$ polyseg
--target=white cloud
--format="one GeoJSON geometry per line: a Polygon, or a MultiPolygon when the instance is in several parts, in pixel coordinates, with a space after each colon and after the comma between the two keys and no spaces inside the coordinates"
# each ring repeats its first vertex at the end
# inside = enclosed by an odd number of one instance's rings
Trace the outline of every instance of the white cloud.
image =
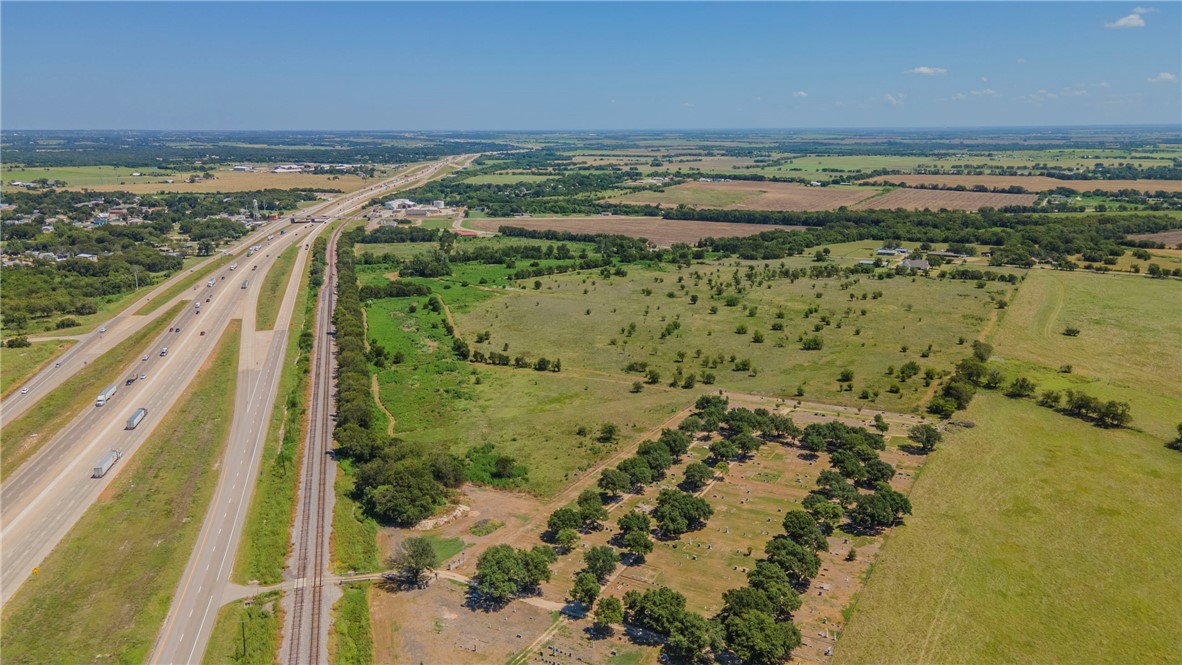
{"type": "Polygon", "coordinates": [[[946,68],[925,66],[917,66],[917,67],[907,70],[903,73],[930,76],[946,74],[948,70],[946,68]]]}
{"type": "Polygon", "coordinates": [[[1158,10],[1154,8],[1149,8],[1137,7],[1132,10],[1132,14],[1145,14],[1157,12],[1158,10]]]}
{"type": "Polygon", "coordinates": [[[962,101],[968,98],[966,94],[962,92],[957,92],[959,93],[954,94],[952,98],[955,101],[962,101]]]}
{"type": "Polygon", "coordinates": [[[808,93],[807,92],[798,90],[792,93],[793,97],[802,98],[808,97],[808,93]]]}
{"type": "Polygon", "coordinates": [[[683,102],[681,107],[689,108],[693,108],[695,104],[688,102],[683,102]]]}
{"type": "Polygon", "coordinates": [[[1112,22],[1105,23],[1105,27],[1109,29],[1140,28],[1147,25],[1141,15],[1136,12],[1112,22]]]}
{"type": "Polygon", "coordinates": [[[986,89],[975,90],[971,90],[970,94],[974,96],[993,96],[997,93],[993,89],[985,88],[986,89]]]}
{"type": "Polygon", "coordinates": [[[1162,72],[1155,76],[1148,78],[1147,81],[1151,83],[1165,83],[1177,81],[1177,77],[1174,75],[1167,72],[1162,72]]]}
{"type": "Polygon", "coordinates": [[[1017,58],[1016,61],[1017,64],[1023,64],[1026,62],[1025,58],[1017,58]]]}
{"type": "Polygon", "coordinates": [[[984,76],[983,76],[979,79],[983,82],[988,82],[988,78],[984,76]]]}
{"type": "Polygon", "coordinates": [[[902,106],[904,102],[903,99],[905,96],[902,92],[895,95],[888,93],[883,95],[883,99],[892,106],[899,107],[897,106],[902,106]]]}

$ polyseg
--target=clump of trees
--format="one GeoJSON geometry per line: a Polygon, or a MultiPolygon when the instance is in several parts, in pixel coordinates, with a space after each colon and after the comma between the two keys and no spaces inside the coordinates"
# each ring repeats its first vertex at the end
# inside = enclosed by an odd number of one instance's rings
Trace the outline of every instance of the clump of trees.
{"type": "Polygon", "coordinates": [[[530,549],[516,549],[508,545],[495,545],[484,551],[476,562],[475,591],[483,599],[493,604],[502,605],[517,596],[535,592],[540,584],[551,579],[550,565],[556,560],[556,555],[550,547],[536,546],[530,549]]]}

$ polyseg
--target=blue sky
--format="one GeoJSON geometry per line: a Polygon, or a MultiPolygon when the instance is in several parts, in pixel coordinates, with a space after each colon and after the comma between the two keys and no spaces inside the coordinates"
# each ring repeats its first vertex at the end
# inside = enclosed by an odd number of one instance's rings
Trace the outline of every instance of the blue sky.
{"type": "Polygon", "coordinates": [[[4,128],[279,129],[628,129],[999,126],[1180,123],[1182,3],[590,3],[7,3],[0,6],[0,109],[4,128]]]}

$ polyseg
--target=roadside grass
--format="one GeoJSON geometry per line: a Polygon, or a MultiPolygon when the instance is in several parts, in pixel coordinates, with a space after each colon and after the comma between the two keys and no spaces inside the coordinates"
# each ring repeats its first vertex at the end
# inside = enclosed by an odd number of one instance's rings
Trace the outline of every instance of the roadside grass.
{"type": "MultiPolygon", "coordinates": [[[[992,282],[979,289],[971,281],[902,276],[884,271],[882,280],[871,275],[814,279],[747,281],[748,267],[758,276],[766,262],[722,260],[689,267],[628,265],[626,276],[603,279],[598,272],[584,272],[521,280],[497,297],[473,304],[468,310],[453,308],[457,328],[474,351],[499,352],[507,345],[511,356],[562,358],[564,373],[568,367],[608,374],[627,383],[644,378],[642,373],[624,373],[625,366],[642,362],[658,372],[665,386],[680,368],[683,376],[696,375],[700,391],[704,374],[713,374],[718,388],[792,398],[800,386],[804,398],[847,406],[906,411],[921,408],[927,389],[922,373],[904,382],[887,373],[911,361],[940,375],[970,354],[969,345],[996,312],[995,298],[1011,299],[1014,286],[992,282]],[[712,293],[710,283],[737,279],[749,287],[733,307],[712,293]],[[823,340],[823,350],[806,351],[799,340],[816,335],[823,340]],[[844,369],[855,370],[851,390],[843,390],[837,379],[844,369]],[[476,344],[475,334],[490,330],[489,340],[476,344]],[[750,360],[751,370],[741,370],[741,360],[750,360]],[[889,392],[898,383],[898,393],[889,392]]],[[[782,261],[790,269],[818,265],[809,258],[795,257],[782,261]]]]}
{"type": "Polygon", "coordinates": [[[280,254],[269,269],[263,280],[257,302],[256,323],[256,330],[269,330],[273,328],[282,302],[282,297],[289,283],[298,252],[303,251],[303,246],[299,243],[294,243],[280,254]]]}
{"type": "Polygon", "coordinates": [[[303,436],[307,394],[308,352],[299,348],[300,331],[307,330],[316,304],[310,293],[308,273],[310,261],[301,275],[275,403],[264,444],[259,478],[248,511],[243,534],[236,556],[232,577],[236,583],[245,584],[255,579],[264,585],[281,581],[290,542],[290,529],[299,475],[296,465],[297,451],[303,436]]]}
{"type": "Polygon", "coordinates": [[[334,509],[333,529],[330,546],[336,574],[373,572],[381,569],[377,541],[378,524],[371,518],[365,515],[363,510],[352,497],[354,485],[354,470],[348,460],[341,460],[335,484],[336,495],[334,509]]]}
{"type": "Polygon", "coordinates": [[[952,432],[927,463],[912,492],[913,515],[889,539],[835,652],[834,663],[973,663],[1054,662],[1123,663],[1178,662],[1182,659],[1182,625],[1178,621],[1182,582],[1176,562],[1182,547],[1182,496],[1178,491],[1182,458],[1151,437],[1127,430],[1103,430],[1025,402],[987,393],[978,395],[961,419],[976,422],[976,427],[952,432]]]}
{"type": "Polygon", "coordinates": [[[32,342],[30,347],[22,348],[12,348],[0,346],[0,394],[6,396],[43,368],[54,357],[68,350],[77,341],[73,340],[53,340],[55,341],[32,342]]]}
{"type": "Polygon", "coordinates": [[[187,278],[183,278],[160,295],[145,304],[134,313],[137,315],[144,315],[152,313],[162,305],[189,289],[193,285],[205,279],[216,270],[230,262],[234,258],[222,255],[216,258],[209,264],[191,274],[187,278]]]}
{"type": "Polygon", "coordinates": [[[272,591],[248,599],[251,603],[248,607],[245,600],[236,600],[222,607],[219,611],[202,661],[203,665],[272,665],[275,660],[282,629],[281,591],[272,591]]]}
{"type": "Polygon", "coordinates": [[[368,665],[373,662],[373,638],[370,620],[369,605],[370,581],[342,586],[343,595],[334,607],[334,616],[333,629],[330,635],[329,653],[333,655],[332,661],[337,665],[368,665]]]}
{"type": "Polygon", "coordinates": [[[39,567],[41,572],[29,579],[4,608],[0,644],[7,663],[59,663],[111,658],[115,662],[143,662],[147,657],[193,547],[216,483],[218,461],[227,439],[234,402],[240,322],[232,320],[210,360],[179,401],[108,488],[39,567]]]}
{"type": "Polygon", "coordinates": [[[101,356],[50,393],[18,418],[4,423],[4,435],[0,440],[0,478],[6,478],[48,441],[87,405],[93,403],[94,396],[107,385],[119,381],[126,367],[134,363],[148,341],[160,333],[188,302],[180,301],[164,314],[101,356]]]}
{"type": "MultiPolygon", "coordinates": [[[[558,373],[470,364],[456,359],[443,326],[443,316],[424,307],[425,297],[375,300],[367,309],[368,337],[376,340],[392,355],[403,353],[404,362],[377,371],[380,399],[397,421],[396,436],[407,441],[439,446],[462,457],[468,449],[492,442],[497,452],[510,455],[529,469],[524,487],[541,496],[551,496],[574,477],[617,450],[621,440],[654,427],[697,397],[698,392],[650,385],[640,393],[631,393],[632,378],[566,370],[558,373]],[[600,424],[611,421],[620,427],[620,439],[606,444],[594,440],[600,424]],[[418,308],[414,314],[407,311],[412,303],[418,308]],[[581,426],[588,432],[584,436],[576,433],[581,426]]],[[[469,287],[442,291],[445,299],[462,292],[492,295],[469,287]]]]}
{"type": "Polygon", "coordinates": [[[1178,314],[1182,301],[1182,284],[1174,280],[1160,280],[1124,275],[1104,275],[1048,270],[1032,270],[1016,295],[991,340],[996,357],[1009,376],[1025,373],[1039,384],[1039,390],[1074,387],[1094,396],[1130,402],[1133,425],[1161,439],[1173,438],[1182,408],[1182,391],[1178,391],[1176,370],[1182,366],[1182,318],[1178,314]],[[1062,334],[1068,326],[1080,329],[1077,337],[1062,334]],[[1071,365],[1071,374],[1060,374],[1060,367],[1071,365]]]}

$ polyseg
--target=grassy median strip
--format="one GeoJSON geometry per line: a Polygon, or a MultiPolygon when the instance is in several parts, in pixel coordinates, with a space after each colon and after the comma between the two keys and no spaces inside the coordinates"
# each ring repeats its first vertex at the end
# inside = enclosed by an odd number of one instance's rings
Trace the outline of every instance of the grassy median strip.
{"type": "Polygon", "coordinates": [[[197,270],[188,277],[182,279],[167,290],[161,295],[155,297],[134,313],[138,315],[144,315],[152,313],[161,306],[182,293],[198,282],[203,280],[219,268],[229,263],[234,257],[220,256],[209,264],[197,270]]]}
{"type": "Polygon", "coordinates": [[[95,395],[107,385],[123,379],[121,371],[143,352],[144,345],[161,331],[187,303],[179,302],[167,313],[138,331],[91,363],[49,394],[18,418],[4,424],[4,435],[0,440],[0,478],[6,478],[55,435],[88,404],[93,403],[95,395]]]}
{"type": "Polygon", "coordinates": [[[280,605],[282,591],[272,591],[244,600],[234,601],[220,609],[202,662],[206,665],[272,665],[275,661],[282,629],[282,611],[280,605]]]}
{"type": "MultiPolygon", "coordinates": [[[[232,579],[241,585],[254,580],[266,585],[281,581],[290,539],[290,526],[299,474],[296,465],[298,447],[303,435],[303,425],[306,406],[310,337],[301,345],[302,334],[293,333],[288,337],[276,401],[264,443],[261,474],[252,497],[241,542],[238,549],[232,579]]],[[[315,302],[310,296],[308,271],[304,270],[292,316],[291,331],[307,331],[315,302]]]]}
{"type": "Polygon", "coordinates": [[[0,347],[0,393],[6,396],[47,364],[51,358],[65,351],[77,341],[75,340],[56,340],[52,341],[33,342],[31,346],[22,348],[0,347]]]}
{"type": "Polygon", "coordinates": [[[280,254],[265,275],[257,302],[256,323],[256,330],[269,330],[274,326],[284,294],[289,283],[298,251],[302,251],[302,244],[295,243],[280,254]]]}
{"type": "Polygon", "coordinates": [[[181,398],[104,493],[3,609],[0,648],[7,663],[48,663],[106,661],[122,663],[143,662],[166,615],[174,591],[194,545],[217,480],[216,464],[227,440],[233,409],[241,322],[233,320],[217,346],[217,350],[181,398]]]}
{"type": "Polygon", "coordinates": [[[373,640],[370,619],[368,594],[372,583],[365,582],[343,587],[343,596],[334,607],[334,619],[333,630],[330,636],[329,653],[333,655],[332,660],[336,665],[367,665],[373,662],[373,640]]]}

